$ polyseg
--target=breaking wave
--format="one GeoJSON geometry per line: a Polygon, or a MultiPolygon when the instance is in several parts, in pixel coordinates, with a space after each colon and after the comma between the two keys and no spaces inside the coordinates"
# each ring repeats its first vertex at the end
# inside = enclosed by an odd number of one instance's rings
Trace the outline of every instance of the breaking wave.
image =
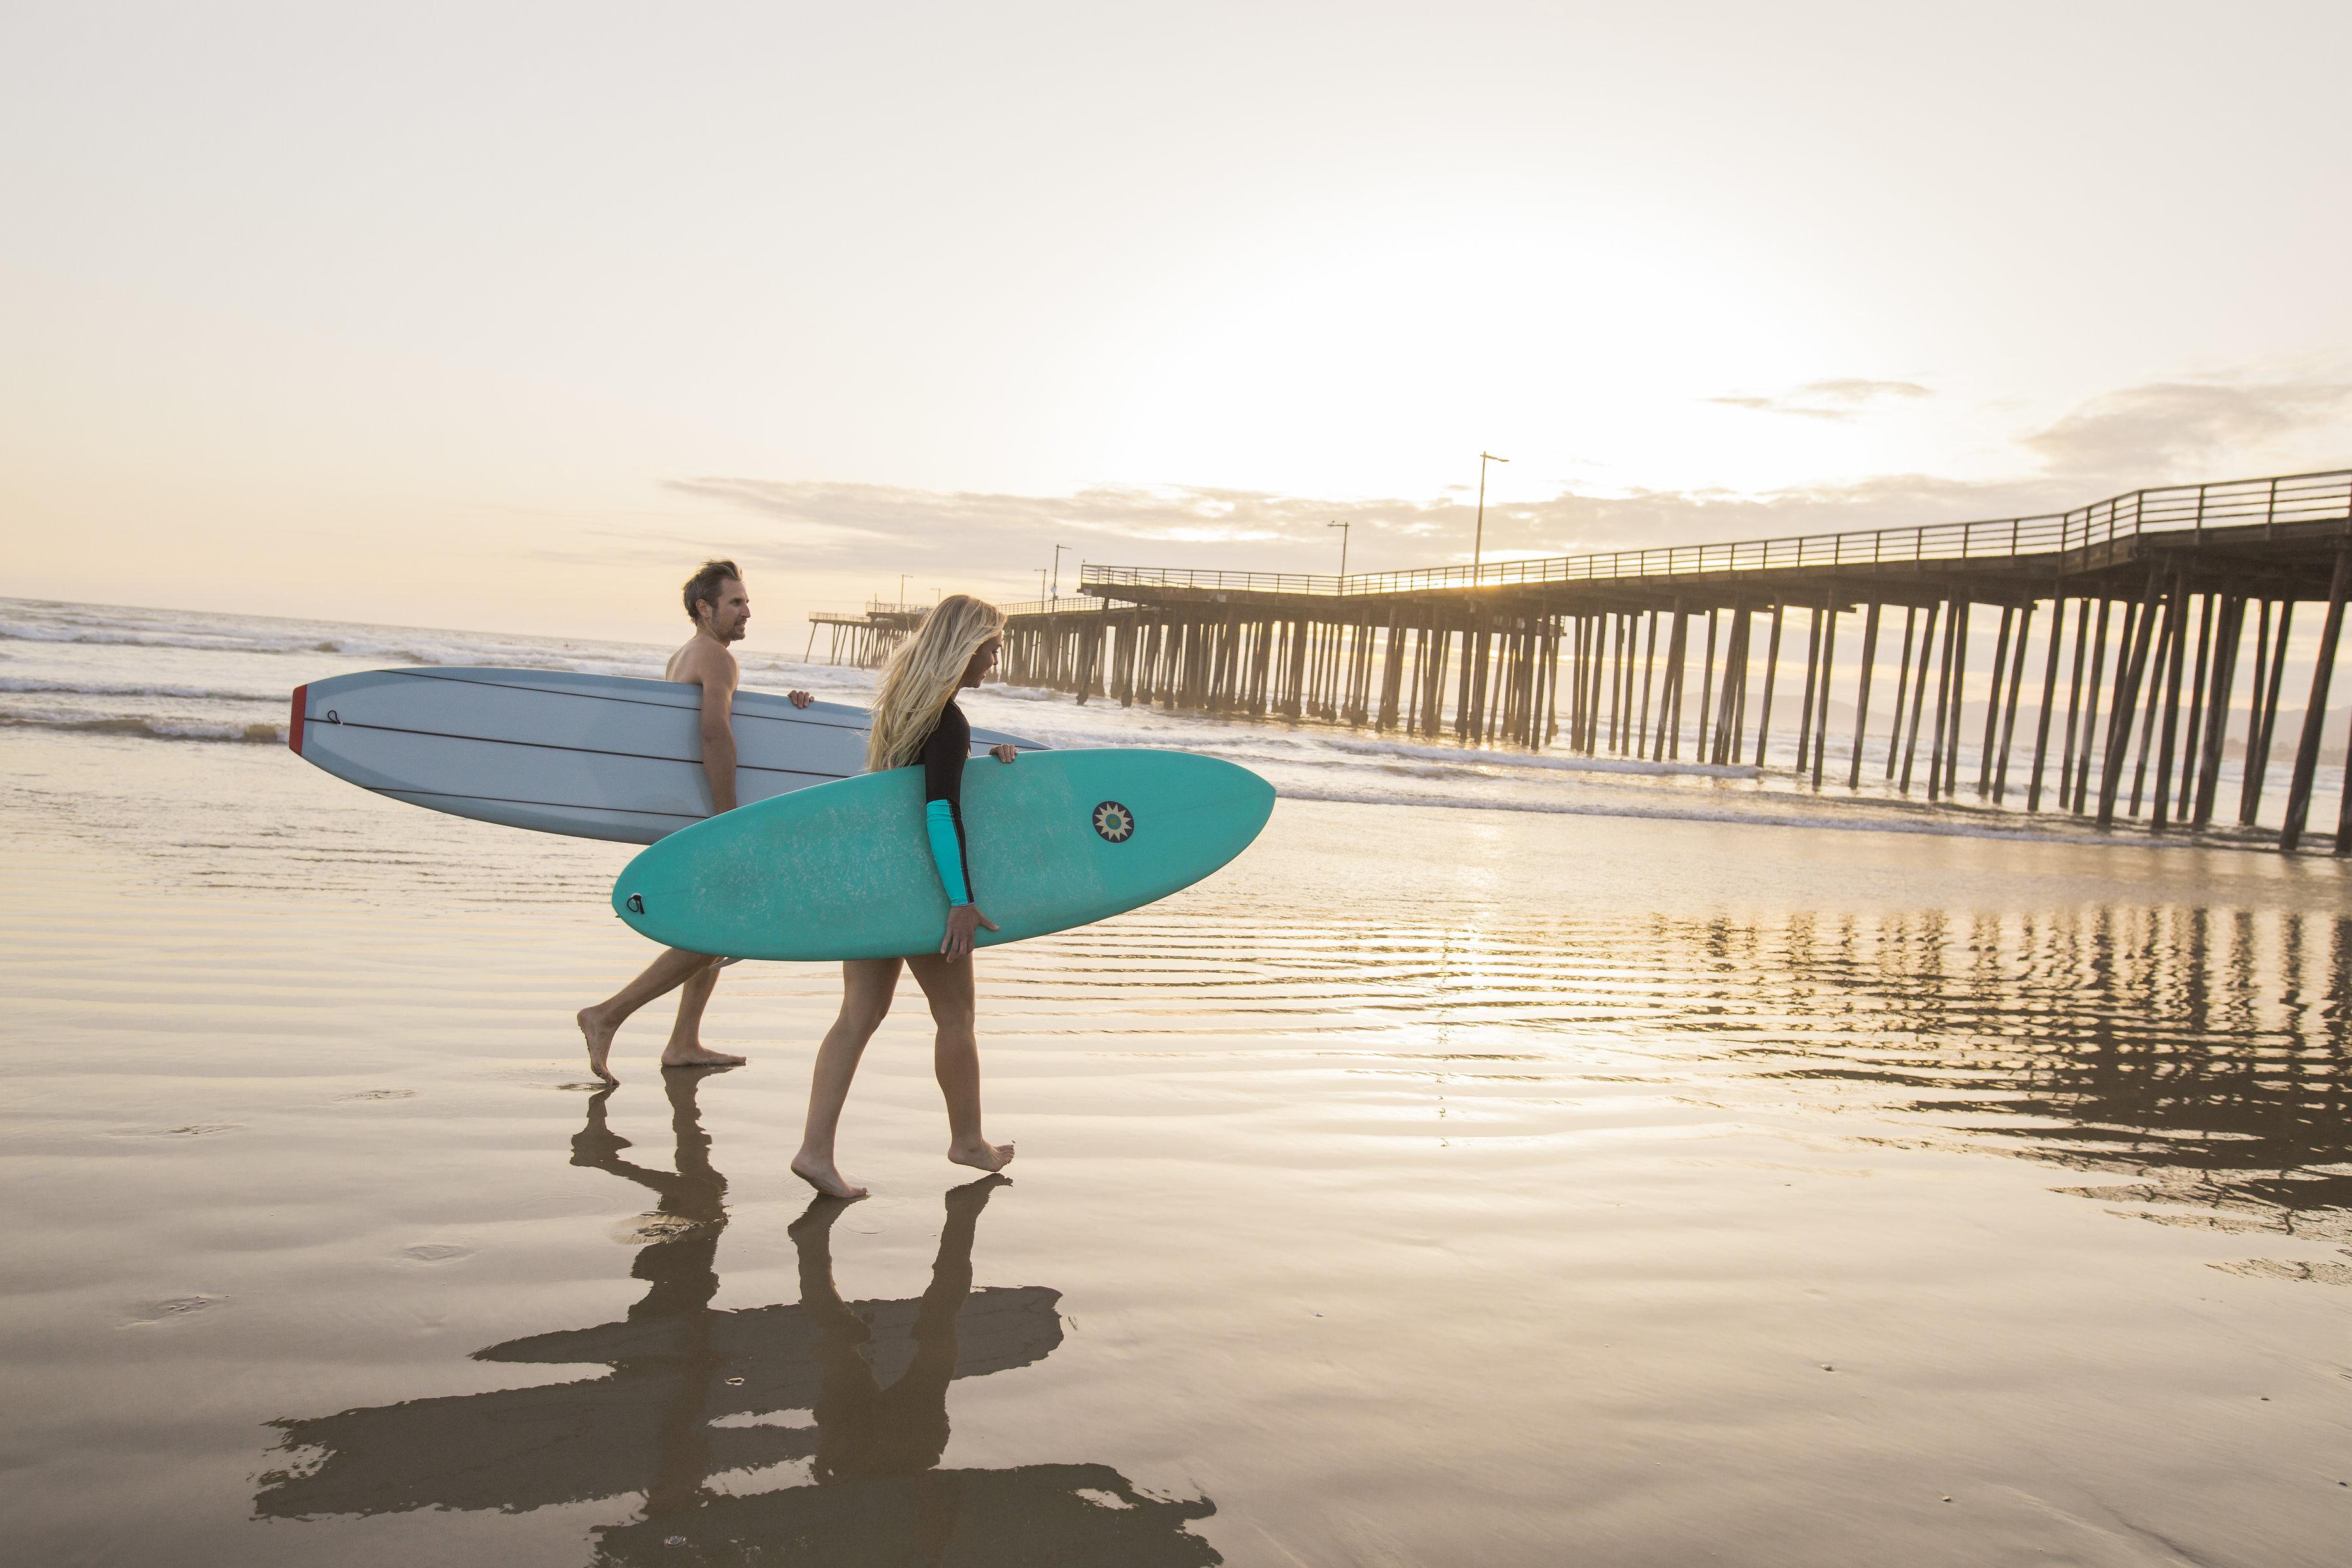
{"type": "Polygon", "coordinates": [[[197,701],[287,701],[288,693],[266,690],[230,690],[184,685],[130,682],[89,682],[24,678],[0,677],[0,694],[121,697],[147,697],[197,701]]]}
{"type": "Polygon", "coordinates": [[[388,665],[490,665],[510,668],[640,676],[658,673],[667,650],[646,645],[402,627],[360,626],[270,617],[222,616],[131,608],[117,609],[43,602],[0,600],[0,641],[184,650],[196,652],[278,656],[327,655],[347,659],[382,660],[388,665]]]}
{"type": "Polygon", "coordinates": [[[0,711],[0,727],[23,728],[99,735],[115,735],[166,741],[265,744],[284,744],[288,736],[283,724],[136,715],[99,717],[0,711]]]}

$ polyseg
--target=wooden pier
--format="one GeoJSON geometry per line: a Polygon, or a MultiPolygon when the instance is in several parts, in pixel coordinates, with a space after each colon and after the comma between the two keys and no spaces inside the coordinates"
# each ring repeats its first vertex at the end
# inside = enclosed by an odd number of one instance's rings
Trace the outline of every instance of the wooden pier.
{"type": "Polygon", "coordinates": [[[816,611],[809,616],[812,628],[804,662],[813,658],[814,643],[820,632],[830,632],[828,664],[877,668],[895,647],[929,615],[931,606],[887,603],[876,599],[858,611],[816,611]]]}
{"type": "MultiPolygon", "coordinates": [[[[1086,565],[1079,597],[1010,606],[1003,676],[1010,682],[1211,715],[1323,720],[1431,739],[1738,768],[1790,769],[1803,783],[2089,816],[2104,828],[2132,817],[2155,833],[2207,828],[2220,816],[2251,829],[2263,811],[2282,699],[2304,698],[2277,842],[2293,850],[2306,837],[2352,565],[2352,471],[2137,490],[2063,514],[1355,575],[1210,572],[1086,565]],[[2298,604],[2323,605],[2316,647],[2289,689],[2287,647],[2298,604]],[[2243,753],[2232,802],[2221,787],[2231,752],[2243,753]],[[1990,665],[1971,666],[1989,637],[1990,665]]],[[[2337,802],[2336,852],[2352,851],[2352,789],[2337,802]]]]}

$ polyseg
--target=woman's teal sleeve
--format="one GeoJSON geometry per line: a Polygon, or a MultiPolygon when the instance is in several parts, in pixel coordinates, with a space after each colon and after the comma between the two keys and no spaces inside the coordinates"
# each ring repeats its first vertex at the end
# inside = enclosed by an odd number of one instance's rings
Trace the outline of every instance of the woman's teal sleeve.
{"type": "Polygon", "coordinates": [[[971,901],[964,876],[961,837],[953,806],[945,799],[934,799],[926,803],[925,811],[927,835],[936,869],[951,905],[964,905],[971,901]]]}
{"type": "Polygon", "coordinates": [[[961,778],[967,764],[970,747],[970,727],[954,702],[950,700],[919,752],[925,775],[925,825],[937,871],[951,905],[965,905],[973,902],[960,807],[961,778]]]}

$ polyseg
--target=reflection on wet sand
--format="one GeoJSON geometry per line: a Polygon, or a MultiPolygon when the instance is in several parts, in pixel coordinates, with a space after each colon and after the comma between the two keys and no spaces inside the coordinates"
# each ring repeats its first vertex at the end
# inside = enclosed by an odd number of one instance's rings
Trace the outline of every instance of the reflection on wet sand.
{"type": "Polygon", "coordinates": [[[2214,1206],[2283,1233],[2352,1235],[2352,922],[2333,913],[2124,903],[1997,914],[1906,910],[1836,914],[1570,916],[1539,923],[1399,921],[1383,930],[1262,919],[1246,946],[1189,929],[1110,948],[1077,932],[1060,975],[1026,974],[1036,1004],[1058,1005],[1063,989],[1122,987],[1117,1016],[1143,1035],[1225,1028],[1241,1014],[1257,1033],[1376,1037],[1382,1071],[1542,1078],[1563,1043],[1611,1047],[1614,1072],[1689,1091],[1696,1073],[1877,1085],[1910,1111],[2000,1138],[1994,1147],[2132,1181],[2095,1194],[2214,1206]]]}
{"type": "Polygon", "coordinates": [[[918,1301],[844,1301],[834,1283],[829,1233],[843,1205],[820,1198],[793,1227],[803,1299],[797,1304],[715,1311],[717,1245],[727,1222],[725,1177],[714,1168],[695,1100],[703,1073],[666,1073],[676,1146],[675,1169],[665,1173],[622,1158],[628,1142],[608,1129],[605,1089],[593,1096],[571,1163],[613,1173],[657,1194],[631,1273],[649,1287],[625,1321],[507,1342],[475,1352],[485,1361],[610,1367],[604,1378],[425,1400],[277,1423],[297,1461],[262,1476],[257,1516],[299,1518],[433,1508],[507,1511],[642,1494],[642,1520],[599,1531],[597,1562],[746,1560],[770,1551],[798,1563],[876,1563],[1026,1562],[1071,1560],[1194,1568],[1222,1561],[1186,1524],[1214,1511],[1210,1502],[1150,1497],[1105,1465],[1037,1465],[1001,1470],[937,1470],[950,1435],[946,1392],[953,1380],[1020,1368],[1046,1357],[1062,1342],[1057,1292],[1040,1287],[973,1289],[971,1255],[980,1215],[1003,1178],[992,1176],[950,1192],[931,1286],[918,1301]],[[811,1480],[751,1495],[722,1495],[709,1477],[804,1463],[811,1480]],[[810,1411],[814,1426],[772,1424],[766,1418],[810,1411]]]}
{"type": "Polygon", "coordinates": [[[1829,1011],[1833,1026],[1788,1040],[1814,1059],[1771,1070],[1882,1084],[1909,1092],[1915,1110],[2000,1135],[2003,1147],[2077,1169],[2133,1176],[2136,1187],[2099,1189],[2099,1197],[2139,1196],[2226,1208],[2290,1232],[2341,1234],[2352,1190],[2352,1056],[2347,1052],[2347,1003],[2352,1000],[2352,923],[2332,917],[2143,908],[2091,910],[2072,915],[1791,922],[1782,930],[1780,963],[1761,964],[1758,1008],[1829,1011]]]}

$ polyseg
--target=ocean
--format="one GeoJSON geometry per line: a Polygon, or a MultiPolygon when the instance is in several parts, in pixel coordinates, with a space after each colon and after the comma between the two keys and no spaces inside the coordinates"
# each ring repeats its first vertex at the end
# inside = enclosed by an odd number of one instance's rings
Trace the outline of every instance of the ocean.
{"type": "MultiPolygon", "coordinates": [[[[2022,837],[2088,843],[2135,841],[2137,824],[2103,836],[2073,816],[1980,803],[1970,791],[1934,805],[1885,784],[1883,722],[1865,742],[1863,787],[1814,789],[1778,770],[1574,754],[1557,747],[1538,752],[1431,743],[1318,722],[1249,722],[1169,713],[998,684],[963,700],[975,721],[1062,746],[1141,744],[1204,751],[1259,770],[1289,799],[1982,837],[2022,837]]],[[[657,678],[671,647],[0,599],[0,727],[184,742],[284,743],[289,690],[303,679],[397,665],[486,665],[657,678]]],[[[745,686],[756,689],[809,689],[828,699],[861,704],[873,691],[874,671],[798,661],[781,652],[739,647],[745,686]]],[[[2331,750],[2317,777],[2315,826],[2324,829],[2343,784],[2339,755],[2331,750]]],[[[1843,779],[1853,754],[1849,717],[1833,714],[1827,777],[1843,779]]],[[[1975,773],[1980,711],[1961,724],[1960,777],[1975,773]]],[[[2283,805],[2284,761],[2275,762],[2262,823],[2273,826],[2283,805]]],[[[1783,711],[1776,760],[1790,760],[1791,711],[1783,711]]],[[[2259,844],[2263,838],[2221,826],[2210,840],[2259,844]]],[[[2240,767],[2234,755],[2223,767],[2224,795],[2233,799],[2240,767]]],[[[2281,716],[2289,749],[2298,714],[2281,716]]],[[[2020,724],[2030,736],[2036,713],[2028,704],[2020,724]]]]}

